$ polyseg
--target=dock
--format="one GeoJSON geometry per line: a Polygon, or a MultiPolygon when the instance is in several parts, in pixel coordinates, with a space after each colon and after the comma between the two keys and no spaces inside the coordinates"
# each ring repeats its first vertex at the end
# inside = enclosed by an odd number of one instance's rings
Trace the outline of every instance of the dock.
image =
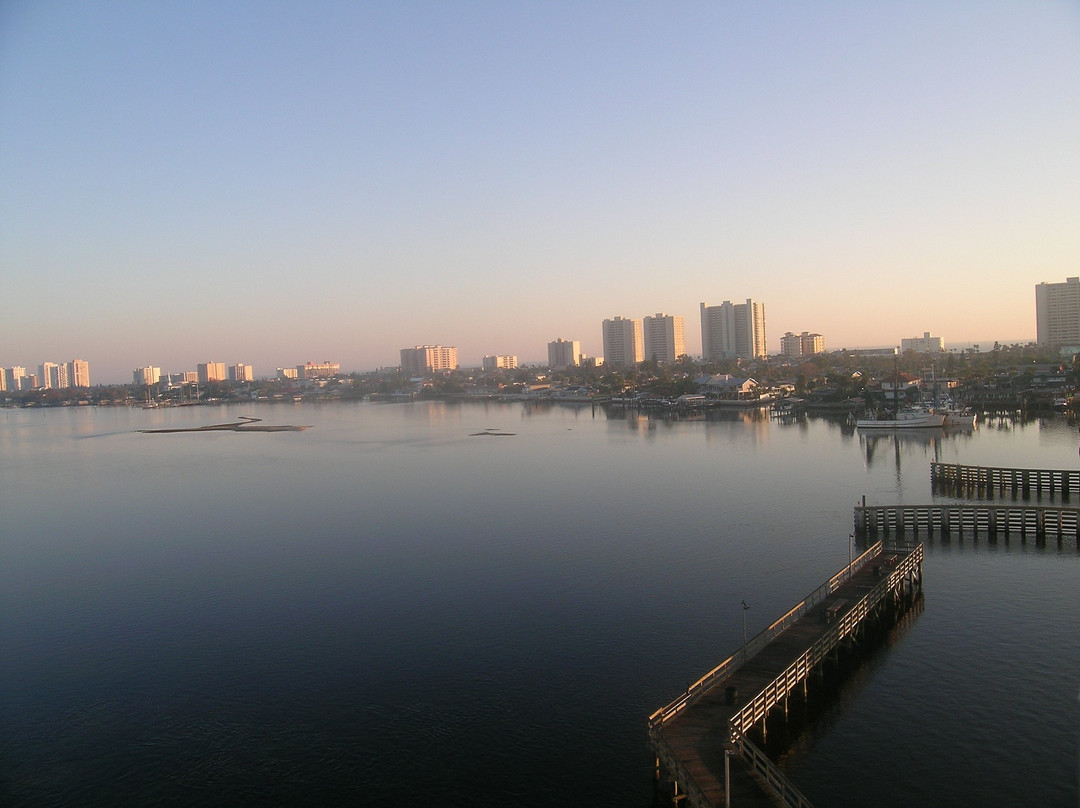
{"type": "Polygon", "coordinates": [[[1075,495],[1080,496],[1080,470],[1060,470],[993,467],[932,462],[930,468],[932,492],[953,496],[991,499],[1009,497],[1029,500],[1034,496],[1041,499],[1044,494],[1051,497],[1059,496],[1065,502],[1075,495]]]}
{"type": "Polygon", "coordinates": [[[980,504],[938,505],[861,505],[854,508],[854,531],[858,540],[863,543],[883,539],[894,542],[938,536],[943,539],[985,536],[989,541],[1018,539],[1023,543],[1032,540],[1040,546],[1053,537],[1060,545],[1068,538],[1080,544],[1080,508],[1064,506],[1038,506],[984,503],[980,504]]]}
{"type": "Polygon", "coordinates": [[[666,774],[672,785],[672,801],[700,808],[731,805],[733,799],[738,806],[783,805],[793,808],[811,808],[811,804],[760,748],[766,744],[769,724],[787,719],[789,698],[806,698],[811,687],[836,672],[838,660],[869,629],[893,624],[906,612],[921,591],[923,546],[884,549],[879,541],[744,646],[687,688],[686,692],[649,716],[649,743],[655,755],[657,775],[666,774]]]}

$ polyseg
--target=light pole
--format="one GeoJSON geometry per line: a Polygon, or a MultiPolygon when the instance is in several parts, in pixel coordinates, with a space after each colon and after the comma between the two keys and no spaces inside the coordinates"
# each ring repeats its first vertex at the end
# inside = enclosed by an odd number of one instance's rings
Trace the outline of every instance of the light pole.
{"type": "Polygon", "coordinates": [[[746,613],[750,608],[750,605],[744,600],[742,602],[742,618],[743,636],[744,656],[747,643],[746,613]]]}

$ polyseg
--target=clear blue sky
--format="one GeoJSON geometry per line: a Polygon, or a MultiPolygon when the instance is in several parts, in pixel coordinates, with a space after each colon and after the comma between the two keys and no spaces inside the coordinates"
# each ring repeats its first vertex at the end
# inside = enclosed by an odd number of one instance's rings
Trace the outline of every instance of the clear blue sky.
{"type": "Polygon", "coordinates": [[[902,2],[127,2],[8,0],[0,5],[0,366],[87,358],[95,382],[129,381],[131,368],[151,363],[174,373],[206,360],[254,364],[257,375],[306,361],[332,360],[353,371],[397,364],[399,348],[422,343],[457,345],[464,365],[496,352],[542,361],[552,338],[579,339],[588,354],[601,354],[600,320],[664,312],[684,316],[689,353],[700,351],[699,302],[764,301],[771,350],[786,330],[822,332],[828,348],[892,345],[928,330],[952,343],[1034,340],[1034,284],[1080,274],[1080,3],[1061,0],[902,2]]]}

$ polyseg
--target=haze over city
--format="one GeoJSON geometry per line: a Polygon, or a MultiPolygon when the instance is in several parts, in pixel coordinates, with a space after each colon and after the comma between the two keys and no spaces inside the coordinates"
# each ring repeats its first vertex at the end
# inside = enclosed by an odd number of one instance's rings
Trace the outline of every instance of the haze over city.
{"type": "Polygon", "coordinates": [[[573,338],[590,355],[602,354],[600,321],[663,312],[684,317],[688,353],[701,352],[698,305],[752,299],[765,303],[771,353],[785,331],[822,333],[829,348],[887,346],[929,330],[950,342],[1028,342],[1035,338],[1034,285],[1080,275],[1080,5],[1071,2],[723,3],[36,3],[15,0],[0,7],[0,257],[5,283],[0,366],[84,357],[98,382],[130,381],[132,368],[150,364],[175,372],[208,360],[251,363],[262,376],[278,366],[331,359],[348,372],[398,364],[399,348],[430,342],[458,346],[463,366],[495,353],[543,363],[548,341],[573,338]]]}

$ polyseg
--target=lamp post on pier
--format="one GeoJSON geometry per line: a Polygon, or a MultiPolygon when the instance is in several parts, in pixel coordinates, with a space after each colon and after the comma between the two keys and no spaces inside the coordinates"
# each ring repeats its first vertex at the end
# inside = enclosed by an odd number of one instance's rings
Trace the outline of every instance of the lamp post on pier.
{"type": "Polygon", "coordinates": [[[743,643],[744,657],[747,643],[746,612],[750,609],[750,606],[744,599],[742,602],[742,617],[743,639],[743,643]]]}

